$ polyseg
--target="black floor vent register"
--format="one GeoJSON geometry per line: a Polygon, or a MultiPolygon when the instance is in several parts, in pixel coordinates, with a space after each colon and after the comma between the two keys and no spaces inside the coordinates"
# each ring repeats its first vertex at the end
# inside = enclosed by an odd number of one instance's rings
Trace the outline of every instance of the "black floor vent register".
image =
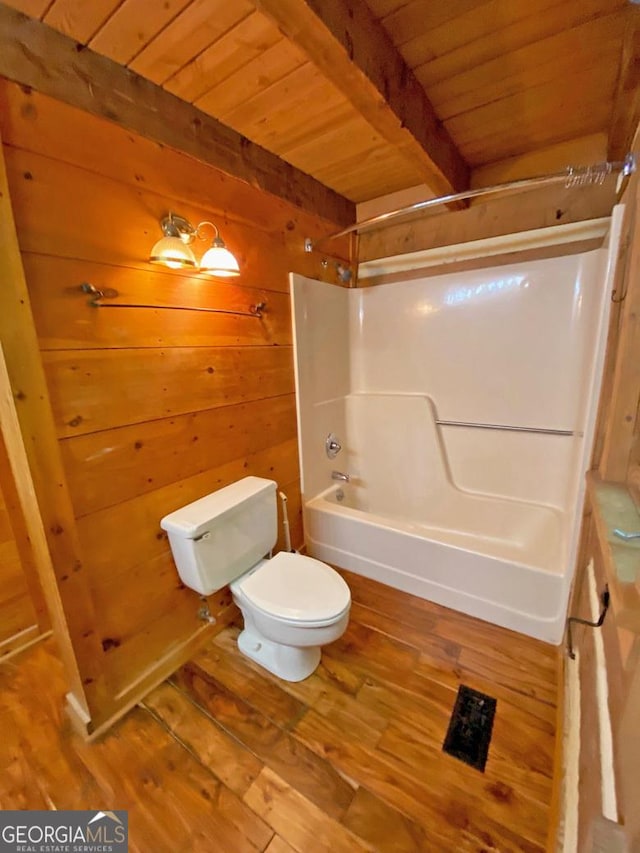
{"type": "Polygon", "coordinates": [[[451,716],[447,734],[443,746],[444,751],[484,773],[491,737],[496,707],[496,699],[461,684],[451,716]]]}

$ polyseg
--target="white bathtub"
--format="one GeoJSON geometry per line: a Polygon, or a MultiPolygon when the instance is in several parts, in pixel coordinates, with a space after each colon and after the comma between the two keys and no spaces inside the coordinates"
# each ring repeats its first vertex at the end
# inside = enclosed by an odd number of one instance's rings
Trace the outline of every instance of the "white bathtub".
{"type": "Polygon", "coordinates": [[[312,556],[445,606],[549,642],[558,642],[558,626],[565,604],[562,592],[567,541],[564,514],[553,507],[459,492],[452,500],[442,502],[437,511],[423,521],[409,520],[380,515],[358,508],[358,496],[363,494],[363,485],[349,486],[334,486],[305,504],[304,515],[307,546],[312,556]]]}

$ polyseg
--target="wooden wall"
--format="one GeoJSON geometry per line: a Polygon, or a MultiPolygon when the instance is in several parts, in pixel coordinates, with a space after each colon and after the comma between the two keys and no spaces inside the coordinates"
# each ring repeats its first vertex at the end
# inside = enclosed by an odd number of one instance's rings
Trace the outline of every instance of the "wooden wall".
{"type": "MultiPolygon", "coordinates": [[[[204,628],[197,618],[198,596],[181,586],[160,521],[163,514],[248,474],[275,479],[288,496],[293,544],[302,543],[302,532],[288,279],[289,270],[320,277],[318,258],[303,253],[304,237],[329,233],[336,227],[201,163],[71,107],[3,81],[0,85],[1,128],[11,200],[62,468],[60,488],[69,499],[71,518],[49,525],[48,536],[67,616],[74,603],[56,535],[68,536],[70,523],[77,554],[72,579],[92,615],[71,625],[84,695],[75,697],[91,718],[91,730],[132,702],[144,685],[159,679],[172,661],[177,665],[204,628]],[[158,222],[170,209],[194,222],[212,218],[241,264],[242,274],[233,284],[164,270],[145,262],[152,245],[160,235],[158,222]],[[267,302],[264,319],[151,308],[96,309],[78,289],[82,281],[119,291],[120,301],[156,305],[185,305],[243,310],[258,302],[267,302]]],[[[210,607],[221,623],[233,613],[226,590],[211,597],[210,607]]],[[[18,402],[31,390],[13,387],[18,402]]],[[[201,255],[206,244],[193,247],[201,255]]]]}
{"type": "Polygon", "coordinates": [[[33,494],[22,497],[19,482],[23,480],[25,454],[9,383],[3,351],[0,345],[0,663],[4,661],[22,649],[48,634],[51,624],[39,576],[38,533],[30,524],[28,503],[33,494]]]}
{"type": "MultiPolygon", "coordinates": [[[[577,850],[640,851],[639,775],[640,741],[637,730],[640,707],[640,556],[633,545],[623,546],[622,559],[639,557],[636,584],[637,617],[633,628],[627,603],[619,594],[620,585],[614,578],[614,567],[620,556],[618,541],[611,533],[611,527],[636,528],[632,497],[615,499],[614,512],[605,517],[594,483],[601,479],[620,486],[619,495],[632,495],[640,514],[640,416],[640,312],[640,222],[637,217],[640,200],[640,174],[633,175],[621,200],[625,206],[617,265],[606,363],[589,493],[585,508],[581,553],[577,565],[570,615],[594,619],[589,595],[600,594],[607,583],[611,591],[611,605],[601,629],[575,627],[574,641],[580,661],[566,663],[570,678],[570,667],[578,667],[580,723],[578,781],[567,800],[573,809],[577,797],[577,850]],[[602,750],[608,739],[611,743],[611,756],[602,750]],[[613,517],[620,517],[620,522],[610,523],[613,517]],[[594,581],[590,581],[591,561],[594,581]]],[[[576,725],[575,716],[565,718],[565,728],[576,725]]]]}
{"type": "Polygon", "coordinates": [[[38,633],[36,612],[30,594],[21,561],[2,486],[0,481],[0,660],[27,641],[34,638],[38,633]]]}
{"type": "Polygon", "coordinates": [[[615,180],[610,179],[600,187],[566,189],[562,186],[553,186],[488,200],[480,198],[467,209],[453,212],[447,211],[401,219],[385,227],[363,232],[359,239],[359,259],[360,263],[381,258],[496,237],[541,228],[609,216],[615,200],[615,180]]]}

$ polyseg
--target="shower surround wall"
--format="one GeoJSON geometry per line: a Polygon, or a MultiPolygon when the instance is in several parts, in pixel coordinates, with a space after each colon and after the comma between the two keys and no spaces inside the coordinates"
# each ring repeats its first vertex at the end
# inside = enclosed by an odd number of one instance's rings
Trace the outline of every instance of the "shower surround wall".
{"type": "Polygon", "coordinates": [[[300,445],[307,542],[311,553],[403,589],[552,642],[560,641],[577,537],[577,518],[596,408],[596,395],[604,347],[612,268],[606,249],[584,253],[348,290],[293,276],[300,445]],[[569,436],[439,425],[436,420],[560,430],[576,434],[569,436]],[[343,451],[332,461],[324,454],[324,439],[333,431],[343,443],[343,451]],[[351,483],[343,489],[330,478],[333,469],[351,474],[351,483]]]}

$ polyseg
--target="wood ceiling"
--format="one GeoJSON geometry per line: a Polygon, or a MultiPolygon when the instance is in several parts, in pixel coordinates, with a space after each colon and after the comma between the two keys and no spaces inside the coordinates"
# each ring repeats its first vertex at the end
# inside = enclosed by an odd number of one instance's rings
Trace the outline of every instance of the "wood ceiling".
{"type": "Polygon", "coordinates": [[[437,194],[466,187],[473,176],[494,174],[494,164],[512,163],[550,146],[550,161],[567,158],[555,167],[604,148],[609,134],[609,153],[619,157],[638,118],[638,8],[623,0],[366,0],[143,0],[10,0],[8,4],[139,74],[215,118],[355,202],[425,183],[437,194]]]}

